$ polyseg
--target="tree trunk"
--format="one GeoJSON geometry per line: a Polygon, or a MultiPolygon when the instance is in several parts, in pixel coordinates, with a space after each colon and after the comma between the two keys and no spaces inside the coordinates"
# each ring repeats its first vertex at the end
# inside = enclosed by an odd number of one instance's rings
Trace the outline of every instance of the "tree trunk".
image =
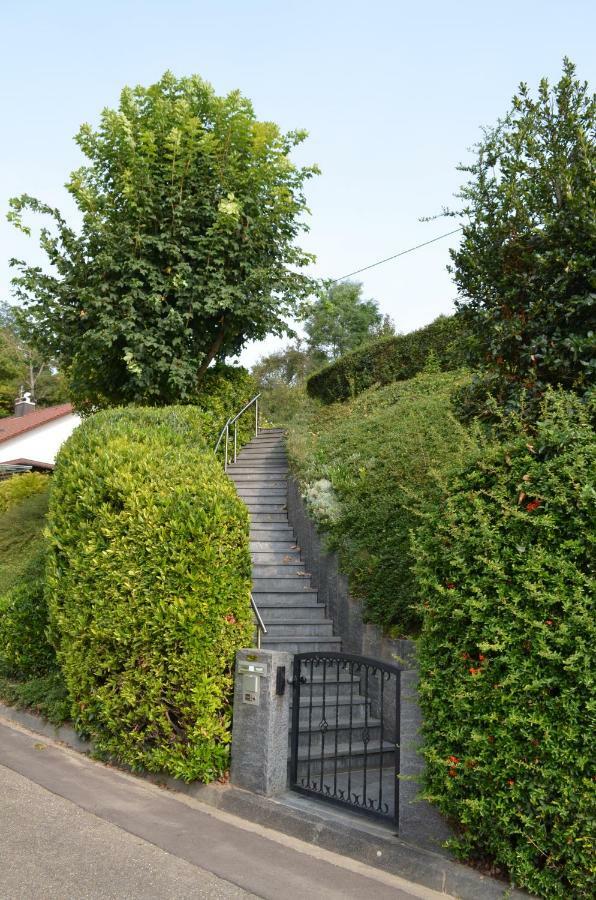
{"type": "Polygon", "coordinates": [[[220,329],[211,346],[199,368],[197,375],[197,383],[199,385],[207,369],[220,350],[223,343],[225,331],[224,321],[222,317],[220,329]]]}

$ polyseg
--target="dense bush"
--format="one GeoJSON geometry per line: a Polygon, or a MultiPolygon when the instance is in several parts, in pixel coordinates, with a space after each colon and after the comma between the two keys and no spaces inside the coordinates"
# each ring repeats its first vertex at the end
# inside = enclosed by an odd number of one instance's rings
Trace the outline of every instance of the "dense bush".
{"type": "Polygon", "coordinates": [[[54,478],[48,523],[49,543],[46,583],[52,636],[72,701],[72,714],[78,725],[95,737],[99,750],[133,767],[164,771],[185,779],[213,780],[227,767],[234,652],[251,638],[250,567],[247,511],[212,453],[214,434],[211,415],[188,406],[156,409],[119,409],[96,414],[76,430],[60,452],[54,478]]]}
{"type": "Polygon", "coordinates": [[[203,378],[200,391],[195,398],[196,405],[213,416],[215,425],[224,424],[228,417],[235,414],[251,399],[258,393],[258,386],[254,377],[245,369],[241,367],[219,364],[208,369],[203,378]]]}
{"type": "Polygon", "coordinates": [[[48,476],[37,473],[27,472],[22,474],[13,476],[0,481],[0,514],[4,512],[11,506],[22,501],[31,496],[47,492],[49,483],[48,476]]]}
{"type": "Polygon", "coordinates": [[[457,368],[463,364],[465,354],[463,326],[458,318],[441,316],[429,325],[408,334],[392,336],[374,341],[359,349],[345,355],[308,378],[307,389],[309,395],[326,403],[345,400],[377,384],[384,385],[411,378],[425,368],[429,356],[433,355],[441,371],[457,368]]]}
{"type": "Polygon", "coordinates": [[[6,676],[24,678],[40,675],[56,668],[55,654],[46,637],[47,609],[43,593],[44,551],[43,531],[47,509],[48,476],[26,475],[13,476],[0,484],[0,672],[6,676]]]}
{"type": "Polygon", "coordinates": [[[465,460],[475,441],[454,417],[449,404],[451,392],[468,378],[460,373],[424,373],[411,380],[367,391],[349,403],[321,407],[302,421],[295,420],[289,436],[290,455],[301,480],[311,513],[327,532],[330,546],[339,550],[342,570],[348,575],[352,593],[363,601],[365,616],[385,629],[394,626],[399,634],[416,632],[419,618],[413,607],[419,597],[412,571],[411,530],[417,522],[416,512],[437,500],[438,490],[430,474],[435,469],[445,471],[465,460]]]}
{"type": "Polygon", "coordinates": [[[462,827],[454,847],[464,856],[487,856],[509,871],[515,883],[548,898],[586,898],[594,896],[593,841],[595,799],[593,730],[595,617],[594,602],[596,439],[585,408],[572,395],[549,393],[532,438],[520,430],[505,445],[487,448],[447,486],[445,502],[428,518],[415,542],[416,573],[421,585],[425,623],[420,641],[421,697],[426,722],[424,744],[428,796],[462,827]]]}

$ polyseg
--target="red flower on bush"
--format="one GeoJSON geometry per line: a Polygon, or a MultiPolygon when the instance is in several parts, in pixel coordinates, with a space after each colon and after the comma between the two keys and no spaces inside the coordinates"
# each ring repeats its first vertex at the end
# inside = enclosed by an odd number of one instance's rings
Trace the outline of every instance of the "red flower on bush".
{"type": "Polygon", "coordinates": [[[541,506],[541,501],[537,499],[534,499],[528,503],[526,507],[526,511],[530,511],[531,512],[541,506]]]}
{"type": "Polygon", "coordinates": [[[455,768],[451,767],[448,772],[448,775],[451,777],[456,777],[457,775],[457,771],[455,768]]]}
{"type": "Polygon", "coordinates": [[[478,675],[481,671],[481,669],[479,668],[470,667],[469,671],[471,675],[476,676],[474,675],[478,675]]]}
{"type": "Polygon", "coordinates": [[[235,617],[232,613],[228,613],[225,617],[225,621],[231,624],[236,624],[237,621],[235,617]]]}
{"type": "Polygon", "coordinates": [[[457,756],[451,755],[450,757],[449,755],[449,760],[453,763],[457,763],[459,762],[459,758],[457,756]]]}
{"type": "Polygon", "coordinates": [[[446,582],[446,587],[451,590],[455,588],[455,584],[452,582],[446,582]]]}

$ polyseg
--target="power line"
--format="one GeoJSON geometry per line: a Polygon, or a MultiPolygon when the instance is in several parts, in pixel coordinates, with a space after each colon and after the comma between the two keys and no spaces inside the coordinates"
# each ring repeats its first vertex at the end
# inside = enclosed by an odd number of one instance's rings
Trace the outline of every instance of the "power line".
{"type": "Polygon", "coordinates": [[[462,231],[462,227],[459,228],[412,247],[399,252],[391,256],[376,262],[329,282],[330,284],[334,284],[345,279],[361,273],[390,261],[445,238],[462,231]]]}

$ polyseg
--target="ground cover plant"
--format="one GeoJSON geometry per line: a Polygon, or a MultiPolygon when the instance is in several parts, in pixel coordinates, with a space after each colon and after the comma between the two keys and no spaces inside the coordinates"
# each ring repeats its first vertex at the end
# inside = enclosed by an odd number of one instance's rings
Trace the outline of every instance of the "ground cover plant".
{"type": "Polygon", "coordinates": [[[98,751],[132,767],[165,772],[184,779],[212,780],[227,768],[230,734],[230,699],[234,652],[252,638],[247,511],[213,454],[214,433],[209,415],[193,407],[167,407],[159,409],[125,408],[99,413],[81,425],[61,450],[55,473],[48,520],[48,556],[46,579],[51,634],[68,689],[75,725],[94,738],[98,751]]]}
{"type": "Polygon", "coordinates": [[[444,501],[427,518],[415,539],[415,571],[424,599],[420,607],[424,623],[419,647],[427,796],[461,827],[453,848],[463,857],[489,857],[508,871],[516,884],[547,898],[586,898],[594,896],[594,811],[596,804],[593,733],[595,614],[596,439],[587,408],[571,395],[562,392],[548,394],[532,434],[520,427],[502,443],[486,448],[452,480],[444,483],[444,501]]]}
{"type": "Polygon", "coordinates": [[[442,371],[460,368],[465,358],[465,330],[460,320],[455,317],[440,316],[434,322],[413,332],[380,338],[342,356],[307,379],[307,389],[309,396],[327,403],[345,400],[377,384],[382,385],[411,378],[424,368],[431,353],[442,371]]]}
{"type": "Polygon", "coordinates": [[[393,629],[400,635],[415,633],[419,625],[418,590],[412,570],[411,530],[417,522],[419,510],[435,503],[438,493],[431,471],[447,471],[463,462],[475,445],[475,438],[456,419],[450,408],[450,395],[470,377],[463,373],[426,372],[410,380],[363,392],[351,401],[326,407],[312,402],[304,407],[304,415],[293,418],[287,443],[293,465],[301,481],[311,514],[326,533],[329,547],[339,551],[341,568],[348,575],[352,594],[363,601],[365,617],[386,630],[393,629]]]}

